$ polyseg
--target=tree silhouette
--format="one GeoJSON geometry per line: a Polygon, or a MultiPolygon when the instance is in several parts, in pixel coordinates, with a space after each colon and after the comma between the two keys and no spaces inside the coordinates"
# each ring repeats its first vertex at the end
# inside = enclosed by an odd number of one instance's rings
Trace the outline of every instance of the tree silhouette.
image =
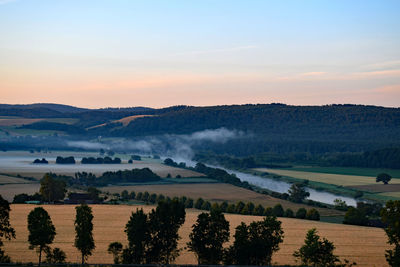
{"type": "Polygon", "coordinates": [[[61,180],[55,179],[49,174],[47,174],[49,173],[45,174],[41,180],[40,194],[41,194],[43,200],[51,203],[52,202],[56,201],[61,200],[65,197],[66,190],[66,186],[65,182],[61,180]]]}
{"type": "Polygon", "coordinates": [[[378,174],[376,178],[376,182],[383,182],[384,184],[388,184],[392,177],[389,174],[385,173],[382,173],[378,174]]]}
{"type": "Polygon", "coordinates": [[[30,244],[30,249],[37,248],[39,255],[39,267],[41,264],[41,257],[43,249],[53,242],[56,232],[55,228],[47,211],[41,207],[37,207],[29,213],[28,218],[28,229],[29,233],[28,240],[30,244]]]}
{"type": "Polygon", "coordinates": [[[306,198],[310,196],[310,193],[308,192],[304,189],[305,185],[304,183],[296,183],[292,184],[288,192],[289,192],[289,200],[296,203],[300,203],[306,198]]]}
{"type": "Polygon", "coordinates": [[[395,246],[393,250],[386,250],[386,259],[390,266],[400,266],[400,200],[394,201],[387,201],[385,208],[382,209],[381,212],[382,221],[387,224],[385,231],[388,237],[388,243],[395,246]]]}
{"type": "Polygon", "coordinates": [[[85,204],[81,205],[76,207],[76,218],[74,223],[75,227],[75,231],[76,233],[74,246],[81,252],[81,259],[82,265],[84,264],[86,259],[92,254],[92,250],[94,250],[95,246],[92,232],[93,230],[93,224],[92,222],[93,218],[92,209],[85,204]]]}
{"type": "Polygon", "coordinates": [[[11,227],[9,219],[10,219],[10,206],[7,200],[3,199],[3,198],[0,194],[0,263],[7,263],[11,262],[11,261],[10,257],[6,255],[2,248],[3,248],[3,242],[2,238],[4,237],[6,239],[10,240],[15,237],[15,230],[11,227]]]}
{"type": "Polygon", "coordinates": [[[193,251],[196,255],[198,260],[198,264],[202,264],[215,265],[220,263],[223,257],[223,244],[229,240],[229,222],[225,218],[220,209],[216,208],[212,208],[210,213],[203,213],[199,214],[196,223],[192,227],[193,229],[189,236],[191,241],[187,243],[189,251],[193,251]]]}
{"type": "Polygon", "coordinates": [[[114,264],[119,264],[121,263],[121,259],[120,259],[123,248],[123,245],[119,242],[114,242],[110,243],[107,252],[113,255],[114,264]]]}

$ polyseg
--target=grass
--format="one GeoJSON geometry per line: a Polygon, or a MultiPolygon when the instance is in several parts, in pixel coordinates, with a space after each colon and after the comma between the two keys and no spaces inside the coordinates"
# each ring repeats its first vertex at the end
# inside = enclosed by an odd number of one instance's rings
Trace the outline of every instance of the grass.
{"type": "Polygon", "coordinates": [[[379,195],[392,198],[396,198],[400,199],[400,192],[386,192],[384,193],[380,193],[379,195]]]}
{"type": "MultiPolygon", "coordinates": [[[[287,176],[292,177],[299,179],[304,179],[316,182],[331,184],[342,186],[367,185],[372,185],[376,184],[376,177],[368,176],[345,175],[341,174],[323,173],[302,171],[298,171],[282,169],[276,169],[258,168],[254,170],[271,173],[283,176],[287,176]]],[[[400,179],[392,179],[391,184],[400,184],[400,179]]]]}
{"type": "MultiPolygon", "coordinates": [[[[282,265],[295,263],[292,253],[302,245],[307,231],[314,227],[318,229],[320,235],[333,242],[336,248],[335,253],[342,258],[357,262],[358,266],[387,266],[384,255],[385,250],[389,248],[386,243],[387,239],[383,230],[378,228],[371,228],[356,226],[334,224],[319,222],[284,218],[280,218],[284,232],[284,241],[281,245],[279,250],[273,257],[273,263],[282,265]]],[[[107,264],[112,263],[112,256],[106,252],[109,243],[116,241],[126,244],[127,240],[124,232],[124,228],[132,212],[141,206],[109,205],[92,205],[94,216],[94,236],[96,248],[87,261],[92,264],[103,263],[107,264]]],[[[47,205],[43,206],[49,213],[56,228],[57,234],[51,247],[59,247],[67,253],[67,261],[76,263],[80,261],[79,251],[73,246],[75,234],[74,229],[75,205],[47,205]]],[[[11,225],[15,228],[17,240],[5,241],[4,250],[14,261],[37,262],[37,255],[34,250],[28,250],[27,214],[36,206],[32,205],[11,205],[11,225]]],[[[184,248],[189,240],[188,236],[200,211],[189,209],[186,215],[186,220],[179,233],[182,238],[179,242],[179,247],[184,248]]],[[[242,222],[249,223],[256,220],[261,220],[263,217],[227,214],[226,218],[230,222],[231,234],[231,241],[234,233],[234,228],[242,222]]],[[[183,250],[175,262],[179,264],[196,264],[196,259],[193,253],[183,250]]],[[[147,213],[153,206],[142,206],[147,213]]]]}
{"type": "Polygon", "coordinates": [[[340,174],[345,175],[366,176],[370,176],[375,177],[380,173],[387,173],[391,175],[392,177],[396,178],[400,178],[400,170],[398,169],[393,169],[371,168],[367,168],[345,167],[330,167],[310,166],[295,166],[291,168],[289,170],[310,172],[321,173],[340,174]]]}
{"type": "Polygon", "coordinates": [[[5,175],[1,175],[0,173],[0,186],[6,184],[19,184],[32,183],[32,181],[28,181],[28,180],[16,177],[5,175]]]}
{"type": "MultiPolygon", "coordinates": [[[[260,204],[266,207],[272,207],[279,203],[286,209],[289,208],[295,212],[300,208],[312,209],[311,207],[302,204],[298,204],[280,199],[274,198],[270,196],[257,193],[253,191],[238,187],[229,184],[217,183],[209,184],[204,183],[200,184],[184,184],[146,185],[124,186],[111,186],[100,188],[103,191],[107,191],[111,193],[120,193],[124,190],[137,192],[143,192],[147,191],[150,193],[162,194],[171,197],[177,197],[184,196],[189,197],[195,200],[200,197],[211,202],[221,202],[226,201],[230,203],[235,203],[239,201],[248,202],[252,202],[257,205],[260,204]]],[[[317,208],[322,216],[343,216],[344,213],[340,211],[332,209],[317,208]]]]}
{"type": "Polygon", "coordinates": [[[19,184],[11,184],[1,185],[0,188],[0,194],[2,197],[10,202],[12,201],[15,195],[24,193],[29,194],[33,194],[37,192],[39,192],[40,184],[38,183],[23,183],[19,184]]]}

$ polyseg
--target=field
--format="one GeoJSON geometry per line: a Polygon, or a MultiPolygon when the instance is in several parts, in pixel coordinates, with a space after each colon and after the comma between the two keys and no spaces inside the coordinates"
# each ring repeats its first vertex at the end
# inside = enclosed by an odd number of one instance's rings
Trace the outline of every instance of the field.
{"type": "Polygon", "coordinates": [[[331,167],[309,166],[295,166],[291,168],[290,169],[290,170],[311,172],[320,173],[341,174],[345,175],[368,176],[376,177],[378,173],[389,173],[392,177],[399,178],[400,178],[400,170],[398,169],[394,169],[372,168],[349,167],[331,167]]]}
{"type": "MultiPolygon", "coordinates": [[[[366,185],[376,185],[376,177],[368,176],[346,175],[340,174],[322,173],[314,172],[298,171],[278,169],[256,168],[257,171],[266,172],[276,174],[283,176],[287,176],[296,178],[301,179],[306,179],[312,181],[343,186],[366,185]]],[[[393,179],[389,182],[392,184],[400,184],[400,179],[393,179]]]]}
{"type": "MultiPolygon", "coordinates": [[[[296,264],[291,254],[303,244],[305,235],[308,229],[315,227],[321,235],[334,242],[336,248],[335,253],[341,257],[357,262],[358,266],[387,266],[384,255],[385,251],[389,247],[386,243],[386,237],[382,229],[318,222],[284,218],[279,218],[282,222],[285,237],[280,249],[273,258],[273,264],[296,264]]],[[[131,212],[140,206],[108,205],[93,205],[94,221],[94,235],[96,248],[93,254],[89,259],[89,263],[112,263],[112,256],[106,252],[109,243],[115,241],[127,243],[124,227],[128,220],[131,212]]],[[[74,237],[74,227],[73,223],[75,215],[74,206],[49,205],[43,207],[49,212],[57,231],[55,241],[52,247],[59,247],[66,251],[68,262],[79,262],[80,256],[77,250],[73,247],[74,237]]],[[[16,230],[17,240],[5,241],[5,250],[14,261],[37,262],[36,252],[28,249],[27,233],[27,214],[36,206],[32,205],[11,205],[11,224],[16,230]]],[[[187,211],[186,220],[180,231],[181,238],[179,245],[182,249],[188,241],[188,236],[199,212],[191,209],[187,211]]],[[[236,226],[242,221],[248,223],[255,220],[261,220],[263,217],[226,214],[226,218],[230,221],[232,235],[236,226]]],[[[175,262],[181,264],[196,264],[196,259],[192,253],[184,250],[175,262]]],[[[151,206],[143,206],[146,212],[150,211],[151,206]]]]}
{"type": "Polygon", "coordinates": [[[32,183],[28,184],[13,184],[1,185],[0,188],[0,194],[2,197],[10,202],[12,201],[15,195],[24,193],[29,194],[33,194],[37,192],[39,192],[40,187],[40,183],[32,183]]]}
{"type": "Polygon", "coordinates": [[[63,152],[41,153],[30,153],[23,151],[10,151],[8,152],[0,152],[0,173],[19,174],[23,176],[31,176],[39,179],[47,172],[54,172],[58,174],[74,175],[75,172],[83,172],[81,171],[91,172],[97,175],[107,171],[113,171],[137,168],[149,168],[161,177],[166,177],[169,173],[173,177],[180,175],[183,177],[199,177],[204,175],[192,171],[168,166],[161,164],[161,161],[156,161],[145,158],[141,161],[134,161],[132,165],[127,163],[128,155],[115,155],[122,158],[123,162],[122,164],[81,164],[79,163],[82,157],[98,157],[99,153],[81,152],[63,152]],[[77,162],[78,163],[72,165],[64,164],[55,164],[55,160],[56,156],[74,156],[77,162]],[[49,164],[32,164],[33,160],[37,158],[46,158],[49,162],[49,164]]]}
{"type": "Polygon", "coordinates": [[[16,177],[9,176],[0,174],[0,185],[9,184],[17,184],[32,183],[31,181],[16,177]]]}
{"type": "MultiPolygon", "coordinates": [[[[261,204],[265,207],[272,207],[279,203],[285,208],[290,208],[295,211],[301,207],[308,209],[310,209],[309,206],[298,204],[280,199],[274,198],[270,196],[261,194],[242,188],[227,184],[218,183],[210,184],[202,183],[204,184],[185,184],[163,185],[147,185],[125,186],[109,186],[100,189],[112,193],[120,193],[124,190],[139,192],[143,192],[147,191],[150,193],[162,194],[166,196],[173,197],[187,196],[195,200],[200,197],[211,202],[220,202],[227,201],[231,203],[235,203],[239,201],[248,202],[252,202],[256,204],[261,204]]],[[[331,209],[317,208],[322,216],[339,216],[343,215],[343,212],[331,209]]]]}
{"type": "MultiPolygon", "coordinates": [[[[147,117],[151,117],[155,115],[134,115],[132,116],[124,117],[124,118],[117,120],[112,121],[112,123],[121,123],[124,125],[122,126],[127,126],[130,122],[135,120],[139,118],[147,117]]],[[[105,126],[106,125],[108,124],[104,123],[102,124],[97,125],[87,128],[88,129],[92,129],[105,126]]]]}

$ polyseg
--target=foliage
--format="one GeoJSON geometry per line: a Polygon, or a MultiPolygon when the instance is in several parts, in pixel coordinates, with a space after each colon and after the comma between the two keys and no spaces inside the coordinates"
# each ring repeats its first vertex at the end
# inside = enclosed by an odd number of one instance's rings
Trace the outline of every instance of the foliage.
{"type": "Polygon", "coordinates": [[[45,261],[46,263],[55,264],[60,264],[65,263],[66,257],[66,255],[64,251],[59,248],[56,248],[52,249],[49,247],[45,247],[44,250],[46,255],[46,259],[45,261]]]}
{"type": "Polygon", "coordinates": [[[74,246],[81,252],[81,256],[82,264],[84,264],[88,257],[92,254],[92,250],[94,250],[95,246],[93,236],[93,224],[92,222],[93,218],[92,209],[85,204],[76,207],[76,218],[74,223],[75,227],[75,231],[76,233],[74,246]]]}
{"type": "Polygon", "coordinates": [[[299,208],[297,212],[296,213],[296,218],[301,219],[305,219],[306,217],[307,212],[305,208],[299,208]]]}
{"type": "Polygon", "coordinates": [[[390,266],[400,266],[400,200],[394,201],[388,201],[384,207],[381,212],[382,221],[387,224],[385,231],[388,237],[388,243],[395,246],[393,250],[387,250],[385,255],[388,262],[390,266]]]}
{"type": "Polygon", "coordinates": [[[57,156],[56,161],[57,164],[75,164],[75,160],[73,156],[65,157],[66,158],[59,156],[57,156]]]}
{"type": "Polygon", "coordinates": [[[44,158],[40,159],[42,160],[38,159],[36,159],[32,162],[35,164],[48,164],[48,161],[44,158]]]}
{"type": "Polygon", "coordinates": [[[160,201],[156,209],[153,209],[149,215],[144,214],[143,210],[137,210],[136,213],[132,213],[131,217],[126,226],[125,232],[127,233],[129,244],[123,251],[122,256],[122,262],[125,264],[140,264],[144,263],[151,264],[157,263],[168,264],[174,260],[179,255],[179,251],[177,247],[177,242],[179,238],[178,231],[180,227],[184,222],[185,218],[185,209],[184,204],[177,199],[167,201],[160,201]]]}
{"type": "Polygon", "coordinates": [[[308,210],[306,214],[306,219],[311,220],[319,221],[320,220],[320,216],[319,212],[315,209],[313,209],[315,208],[308,210]]]}
{"type": "Polygon", "coordinates": [[[143,209],[138,210],[137,208],[136,212],[132,212],[132,213],[128,222],[126,225],[125,230],[128,240],[128,247],[124,249],[122,257],[122,263],[127,264],[141,264],[146,263],[146,258],[145,258],[148,247],[150,235],[149,223],[147,214],[143,213],[143,209]]]}
{"type": "Polygon", "coordinates": [[[306,235],[305,243],[299,250],[294,252],[293,256],[301,260],[301,263],[306,266],[324,267],[335,266],[338,261],[339,263],[339,258],[332,253],[335,248],[334,244],[325,238],[322,240],[320,240],[320,236],[317,234],[317,230],[314,228],[308,231],[306,235]]]}
{"type": "Polygon", "coordinates": [[[56,232],[55,228],[51,220],[51,219],[46,210],[41,207],[37,207],[29,213],[28,218],[28,229],[29,233],[28,240],[30,244],[30,249],[37,248],[39,255],[39,267],[41,263],[41,256],[43,249],[53,242],[56,232]]]}
{"type": "Polygon", "coordinates": [[[359,225],[364,226],[368,225],[368,219],[364,211],[360,209],[352,207],[349,207],[348,210],[345,215],[343,223],[346,224],[359,225]]]}
{"type": "Polygon", "coordinates": [[[273,208],[272,212],[274,216],[279,217],[283,217],[284,213],[284,210],[281,204],[276,204],[273,208]]]}
{"type": "Polygon", "coordinates": [[[18,194],[14,196],[13,201],[12,203],[17,204],[22,204],[26,202],[27,201],[42,201],[42,196],[38,193],[33,194],[35,195],[30,195],[23,193],[22,194],[18,194]]]}
{"type": "Polygon", "coordinates": [[[119,164],[121,163],[121,159],[117,157],[116,157],[113,159],[109,157],[103,157],[105,158],[100,157],[96,158],[92,157],[85,158],[87,157],[83,157],[81,161],[81,164],[119,164]]]}
{"type": "Polygon", "coordinates": [[[229,222],[225,218],[220,209],[216,208],[212,208],[210,213],[203,213],[199,214],[196,223],[192,227],[193,229],[189,236],[190,240],[187,244],[190,251],[193,251],[196,255],[198,260],[198,264],[215,265],[220,263],[223,258],[223,244],[229,240],[229,222]]]}
{"type": "Polygon", "coordinates": [[[376,182],[383,182],[384,184],[388,184],[392,177],[389,174],[385,173],[382,173],[378,174],[376,178],[376,182]]]}
{"type": "Polygon", "coordinates": [[[108,253],[113,255],[114,264],[118,264],[122,263],[121,256],[123,249],[123,245],[119,242],[113,242],[111,243],[110,243],[107,252],[108,250],[108,253]]]}
{"type": "Polygon", "coordinates": [[[305,185],[304,183],[293,183],[288,191],[289,193],[289,200],[294,202],[296,203],[300,203],[306,198],[310,196],[310,193],[308,192],[304,189],[305,185]]]}
{"type": "Polygon", "coordinates": [[[64,199],[66,191],[66,184],[63,180],[55,179],[53,178],[51,174],[46,173],[42,179],[41,180],[40,194],[41,194],[43,200],[51,203],[57,201],[64,199]]]}
{"type": "Polygon", "coordinates": [[[240,265],[270,265],[273,253],[279,250],[279,244],[283,242],[283,231],[281,226],[281,222],[276,219],[276,217],[270,216],[266,216],[263,221],[253,222],[248,226],[242,222],[236,229],[234,237],[235,239],[233,244],[227,250],[224,261],[224,264],[231,265],[231,264],[240,265]]]}
{"type": "Polygon", "coordinates": [[[3,249],[4,244],[3,242],[3,238],[10,240],[15,237],[15,231],[11,225],[10,222],[10,210],[11,212],[10,206],[7,200],[3,199],[3,198],[0,194],[0,263],[8,263],[11,261],[10,257],[6,255],[3,249]]]}

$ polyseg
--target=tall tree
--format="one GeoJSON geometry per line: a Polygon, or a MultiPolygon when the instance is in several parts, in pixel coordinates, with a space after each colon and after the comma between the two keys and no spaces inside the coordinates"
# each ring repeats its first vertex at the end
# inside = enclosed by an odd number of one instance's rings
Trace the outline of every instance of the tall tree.
{"type": "Polygon", "coordinates": [[[400,266],[400,200],[394,201],[388,201],[385,206],[381,211],[381,217],[383,222],[387,224],[385,231],[388,237],[388,243],[394,246],[394,250],[386,250],[386,259],[390,266],[400,266]]]}
{"type": "Polygon", "coordinates": [[[54,179],[49,173],[45,174],[41,180],[40,194],[42,195],[42,199],[45,201],[50,202],[61,200],[65,197],[66,189],[66,184],[63,180],[54,179]]]}
{"type": "Polygon", "coordinates": [[[12,226],[11,228],[10,221],[10,206],[8,201],[6,200],[0,195],[0,263],[7,263],[11,262],[11,260],[9,256],[7,256],[3,250],[3,238],[10,240],[15,237],[15,231],[12,226]]]}
{"type": "Polygon", "coordinates": [[[41,257],[43,249],[53,242],[54,238],[56,234],[56,230],[47,211],[41,207],[37,207],[29,213],[28,218],[28,229],[29,233],[28,240],[30,244],[30,249],[36,248],[39,254],[39,267],[41,264],[41,257]]]}
{"type": "Polygon", "coordinates": [[[75,231],[76,233],[74,246],[81,252],[81,261],[83,265],[88,257],[92,254],[92,250],[94,250],[95,246],[92,232],[93,230],[93,222],[92,224],[93,217],[92,210],[86,203],[76,207],[75,231]]]}
{"type": "Polygon", "coordinates": [[[279,250],[279,244],[283,242],[283,231],[281,226],[281,222],[277,220],[275,216],[266,216],[263,221],[253,222],[248,226],[242,222],[237,228],[234,237],[235,239],[233,245],[228,250],[225,260],[225,264],[254,265],[270,265],[273,253],[279,250]]]}
{"type": "Polygon", "coordinates": [[[203,213],[199,214],[196,223],[192,227],[193,229],[189,236],[191,241],[187,243],[189,251],[193,251],[196,255],[198,260],[198,264],[202,264],[215,265],[220,263],[223,257],[223,244],[229,240],[229,222],[225,218],[220,209],[211,209],[211,213],[203,213]]]}
{"type": "Polygon", "coordinates": [[[114,264],[120,264],[121,262],[121,254],[123,249],[123,245],[119,242],[114,242],[110,243],[107,252],[113,255],[114,264]]]}
{"type": "Polygon", "coordinates": [[[151,238],[150,238],[147,263],[155,263],[170,264],[179,254],[179,250],[177,247],[177,242],[180,238],[178,234],[178,230],[184,222],[186,214],[184,204],[175,199],[170,201],[163,201],[159,202],[157,208],[150,213],[149,216],[151,238]]]}
{"type": "Polygon", "coordinates": [[[125,230],[128,240],[128,247],[124,249],[122,263],[127,264],[142,264],[146,263],[145,257],[148,246],[150,239],[150,231],[149,226],[148,215],[143,212],[143,209],[137,210],[131,213],[130,219],[126,225],[125,230]]]}

